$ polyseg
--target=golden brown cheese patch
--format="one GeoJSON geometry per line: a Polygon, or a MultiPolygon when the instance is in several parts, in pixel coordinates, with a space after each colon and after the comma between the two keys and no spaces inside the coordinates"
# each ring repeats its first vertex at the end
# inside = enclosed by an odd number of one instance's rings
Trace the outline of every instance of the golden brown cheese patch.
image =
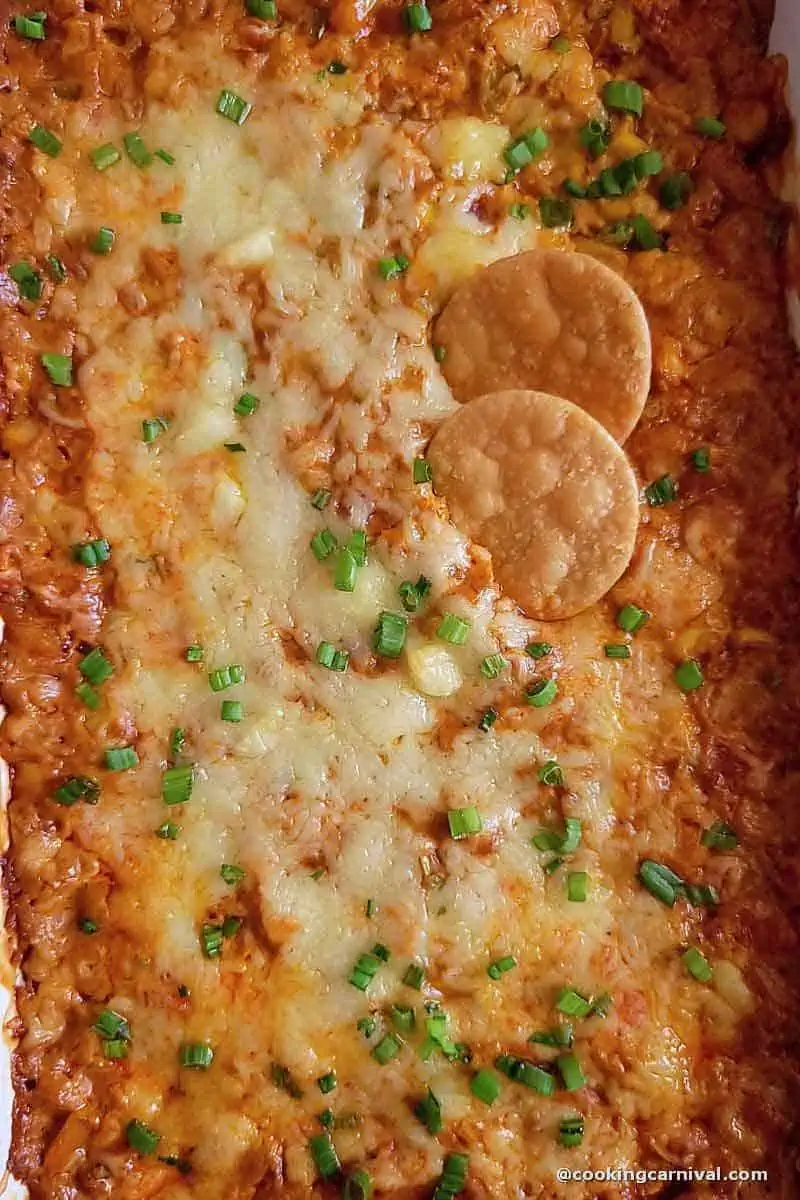
{"type": "Polygon", "coordinates": [[[639,419],[648,394],[651,370],[650,336],[644,309],[632,288],[614,271],[589,255],[536,250],[497,262],[476,274],[456,291],[436,325],[435,342],[444,350],[443,371],[457,399],[464,402],[486,393],[516,388],[541,390],[568,398],[598,419],[620,443],[626,439],[639,419]]]}
{"type": "Polygon", "coordinates": [[[638,501],[635,475],[625,455],[605,429],[586,412],[566,400],[539,392],[517,390],[489,394],[465,406],[440,427],[429,449],[436,490],[447,499],[455,524],[492,552],[497,578],[506,591],[532,616],[552,620],[572,616],[602,597],[619,578],[633,553],[638,523],[638,501]]]}

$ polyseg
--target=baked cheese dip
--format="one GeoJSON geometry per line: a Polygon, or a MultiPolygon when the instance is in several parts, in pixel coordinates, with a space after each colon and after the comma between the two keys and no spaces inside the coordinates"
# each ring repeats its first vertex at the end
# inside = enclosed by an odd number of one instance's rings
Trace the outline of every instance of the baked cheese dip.
{"type": "Polygon", "coordinates": [[[788,136],[783,59],[765,57],[769,3],[620,0],[191,0],[57,0],[44,12],[6,6],[2,39],[2,471],[3,753],[11,772],[6,875],[15,1003],[11,1171],[35,1200],[269,1200],[280,1197],[425,1198],[796,1196],[798,913],[797,699],[800,672],[795,535],[799,378],[783,310],[780,157],[788,136]],[[640,1178],[558,1182],[564,1172],[653,1172],[640,1178]],[[770,1174],[759,1184],[724,1181],[735,1172],[770,1174]],[[701,1172],[693,1184],[669,1182],[672,1170],[701,1172]]]}

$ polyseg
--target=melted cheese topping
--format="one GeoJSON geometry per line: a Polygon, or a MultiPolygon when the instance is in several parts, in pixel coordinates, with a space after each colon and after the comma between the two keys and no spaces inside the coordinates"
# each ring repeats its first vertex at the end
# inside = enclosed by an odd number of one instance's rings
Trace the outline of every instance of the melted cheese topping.
{"type": "MultiPolygon", "coordinates": [[[[556,1132],[577,1101],[562,1089],[550,1100],[508,1082],[490,1112],[469,1092],[472,1073],[508,1051],[547,1064],[554,1052],[527,1044],[531,1032],[554,1026],[560,988],[614,997],[610,1017],[575,1021],[575,1050],[590,1086],[586,1138],[570,1166],[636,1166],[637,1123],[682,1112],[707,1024],[723,1046],[751,1002],[736,965],[716,960],[716,986],[702,988],[682,968],[678,950],[703,918],[694,909],[664,909],[635,882],[638,859],[670,850],[671,827],[657,801],[668,789],[698,803],[689,767],[700,755],[697,727],[656,638],[644,634],[630,663],[603,659],[612,607],[548,628],[526,620],[495,588],[485,558],[459,534],[427,486],[412,485],[411,463],[454,404],[428,340],[429,314],[475,266],[537,244],[537,222],[480,216],[481,181],[497,180],[509,129],[471,118],[432,125],[373,112],[354,75],[259,86],[257,108],[240,128],[214,112],[221,86],[252,95],[255,82],[210,44],[192,59],[208,64],[174,103],[163,103],[164,78],[177,69],[175,49],[155,71],[141,136],[176,157],[140,173],[126,162],[71,189],[60,162],[44,162],[51,222],[90,233],[102,222],[118,231],[113,253],[94,262],[80,298],[78,324],[98,347],[79,372],[96,443],[89,488],[97,525],[69,536],[104,535],[112,545],[116,587],[103,641],[116,673],[103,692],[116,717],[114,745],[136,744],[138,767],[102,778],[102,803],[73,810],[78,832],[114,871],[109,917],[131,948],[108,1004],[131,1022],[131,1053],[113,1088],[117,1112],[149,1123],[162,1136],[161,1151],[191,1159],[191,1183],[172,1182],[170,1196],[248,1196],[261,1178],[305,1196],[316,1175],[306,1144],[326,1106],[343,1119],[332,1135],[344,1165],[366,1163],[379,1190],[434,1181],[448,1146],[468,1149],[473,1174],[491,1195],[522,1195],[550,1183],[563,1158],[556,1132]],[[433,584],[398,663],[373,658],[371,637],[381,611],[402,611],[397,586],[422,574],[433,584]],[[331,561],[317,562],[309,541],[326,526],[342,541],[352,529],[370,528],[368,559],[351,594],[333,588],[331,561]],[[188,804],[166,809],[160,794],[172,728],[183,728],[196,782],[188,804]],[[472,1065],[421,1055],[426,1003],[443,1005],[453,1038],[470,1046],[472,1065]],[[582,821],[581,846],[552,874],[530,839],[571,816],[582,821]],[[380,1067],[370,1050],[391,1024],[390,1005],[414,1005],[416,1024],[395,1060],[380,1067]],[[347,982],[355,960],[379,941],[392,953],[365,994],[347,982]],[[201,928],[232,914],[244,921],[215,960],[202,955],[201,928]],[[432,1139],[410,1110],[430,1086],[441,1102],[446,1133],[432,1139]],[[447,836],[448,809],[478,807],[484,833],[461,841],[447,836]],[[180,1070],[178,1048],[187,1040],[211,1043],[216,1057],[208,1073],[180,1070]],[[559,697],[545,710],[524,704],[524,687],[544,674],[558,677],[559,697]],[[446,646],[435,634],[444,611],[471,623],[465,646],[446,646]],[[350,670],[335,674],[314,662],[321,640],[349,651],[350,670]],[[208,671],[241,663],[246,681],[219,694],[209,688],[208,671]],[[384,281],[376,263],[399,252],[413,261],[404,279],[384,281]],[[536,773],[551,758],[561,762],[567,789],[555,793],[536,773]],[[497,682],[483,678],[481,659],[501,651],[511,667],[497,682]],[[568,901],[566,872],[588,872],[587,902],[568,901]],[[530,640],[550,640],[556,650],[539,664],[523,652],[530,640]],[[142,442],[141,421],[161,417],[169,426],[152,444],[142,442]],[[410,961],[426,970],[421,994],[401,982],[410,961]],[[244,390],[260,398],[257,412],[240,418],[233,407],[244,390]],[[243,867],[246,879],[233,889],[219,875],[223,862],[243,867]],[[322,513],[309,503],[315,487],[330,487],[335,502],[322,513]],[[486,967],[507,954],[518,965],[496,982],[486,967]],[[223,699],[242,702],[242,722],[221,720],[223,699]],[[339,1086],[323,1098],[314,1080],[333,1069],[339,1086]],[[289,1071],[298,1095],[275,1086],[274,1067],[289,1071]],[[488,706],[502,712],[491,732],[477,726],[488,706]],[[154,836],[166,819],[181,826],[175,841],[154,836]],[[160,225],[158,210],[181,211],[182,225],[160,225]],[[370,1038],[356,1024],[370,1013],[378,1024],[370,1038]],[[184,660],[190,644],[204,647],[203,663],[184,660]]],[[[84,151],[123,132],[99,123],[71,132],[84,151]]],[[[682,565],[663,548],[662,578],[682,565]]],[[[87,1011],[87,1046],[98,1048],[87,1011]]]]}

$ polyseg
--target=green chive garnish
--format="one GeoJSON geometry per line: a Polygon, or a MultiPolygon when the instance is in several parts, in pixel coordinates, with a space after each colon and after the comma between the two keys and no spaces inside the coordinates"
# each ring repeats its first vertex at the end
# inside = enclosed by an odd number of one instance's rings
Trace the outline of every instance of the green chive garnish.
{"type": "Polygon", "coordinates": [[[474,805],[463,808],[451,809],[447,814],[450,836],[457,840],[476,835],[482,831],[483,825],[479,811],[474,805]]]}
{"type": "Polygon", "coordinates": [[[631,113],[638,116],[642,116],[644,96],[642,87],[638,83],[631,81],[616,80],[607,82],[603,91],[603,99],[607,108],[631,113]]]}
{"type": "Polygon", "coordinates": [[[234,92],[228,89],[223,89],[219,95],[216,106],[216,112],[236,125],[241,126],[248,118],[252,110],[252,105],[234,92]]]}

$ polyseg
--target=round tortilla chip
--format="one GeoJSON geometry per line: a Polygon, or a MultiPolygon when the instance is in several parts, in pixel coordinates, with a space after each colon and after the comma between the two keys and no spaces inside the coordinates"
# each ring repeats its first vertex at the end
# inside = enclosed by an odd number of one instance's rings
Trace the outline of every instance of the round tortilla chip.
{"type": "Polygon", "coordinates": [[[454,524],[492,554],[495,576],[502,587],[529,615],[548,621],[570,617],[600,599],[620,578],[633,554],[639,517],[638,489],[635,475],[623,451],[605,429],[584,410],[559,397],[533,391],[511,390],[483,396],[455,412],[437,431],[426,453],[432,468],[434,491],[446,498],[454,524]]]}
{"type": "Polygon", "coordinates": [[[499,261],[481,270],[458,288],[438,319],[433,342],[444,350],[442,370],[457,400],[465,402],[491,392],[523,387],[564,396],[594,416],[621,443],[629,436],[640,416],[649,391],[652,362],[650,333],[645,313],[635,292],[615,271],[592,257],[577,252],[533,250],[499,261]]]}

